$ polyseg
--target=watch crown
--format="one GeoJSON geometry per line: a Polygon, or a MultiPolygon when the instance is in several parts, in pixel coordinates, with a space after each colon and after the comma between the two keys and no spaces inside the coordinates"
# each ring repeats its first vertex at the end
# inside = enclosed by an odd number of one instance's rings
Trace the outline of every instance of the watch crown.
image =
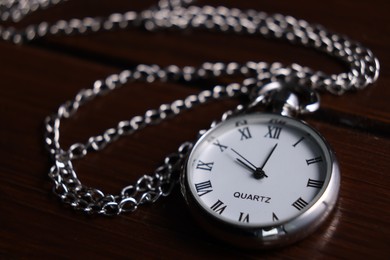
{"type": "Polygon", "coordinates": [[[250,109],[254,109],[260,106],[262,106],[270,110],[274,113],[278,113],[282,115],[287,115],[291,116],[314,112],[319,108],[320,102],[320,98],[317,92],[313,89],[294,82],[287,82],[276,81],[264,84],[263,84],[253,89],[251,97],[253,101],[248,107],[250,109]]]}

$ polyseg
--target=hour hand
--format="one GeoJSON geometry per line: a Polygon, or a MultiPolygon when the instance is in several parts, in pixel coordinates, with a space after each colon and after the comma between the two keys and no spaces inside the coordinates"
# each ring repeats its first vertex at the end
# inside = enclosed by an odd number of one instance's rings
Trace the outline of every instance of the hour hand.
{"type": "Polygon", "coordinates": [[[244,166],[252,172],[254,172],[256,169],[255,168],[239,158],[236,158],[236,159],[240,164],[244,166]]]}
{"type": "Polygon", "coordinates": [[[257,167],[247,159],[235,150],[232,147],[231,149],[234,153],[240,157],[235,159],[242,165],[251,171],[256,179],[259,179],[264,177],[268,177],[265,173],[261,168],[257,167]]]}

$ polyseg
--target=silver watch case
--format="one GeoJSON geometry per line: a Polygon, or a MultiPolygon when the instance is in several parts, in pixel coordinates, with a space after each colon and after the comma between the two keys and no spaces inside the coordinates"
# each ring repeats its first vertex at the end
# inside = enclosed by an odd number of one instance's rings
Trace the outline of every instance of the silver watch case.
{"type": "MultiPolygon", "coordinates": [[[[199,205],[189,187],[187,169],[189,154],[185,162],[182,167],[180,182],[181,182],[181,190],[190,211],[197,222],[207,231],[214,236],[228,243],[242,248],[261,249],[278,247],[290,244],[300,240],[307,236],[320,226],[332,211],[337,201],[340,183],[340,173],[338,164],[334,154],[325,139],[313,128],[305,122],[292,118],[307,126],[316,132],[326,146],[328,152],[331,160],[330,179],[325,190],[314,204],[296,217],[284,223],[270,226],[244,227],[225,222],[211,214],[199,205]]],[[[213,130],[225,122],[221,122],[208,130],[198,139],[193,148],[207,136],[213,130]]]]}

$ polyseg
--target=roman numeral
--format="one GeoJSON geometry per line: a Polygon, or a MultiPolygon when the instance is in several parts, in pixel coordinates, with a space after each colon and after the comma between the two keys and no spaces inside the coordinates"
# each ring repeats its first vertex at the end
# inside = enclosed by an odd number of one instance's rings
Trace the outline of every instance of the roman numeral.
{"type": "Polygon", "coordinates": [[[212,185],[210,181],[210,180],[207,181],[195,184],[195,187],[197,192],[199,196],[200,197],[208,193],[213,191],[212,189],[212,185]]]}
{"type": "Polygon", "coordinates": [[[273,211],[272,216],[272,221],[274,221],[274,222],[279,220],[279,219],[275,213],[273,211]]]}
{"type": "Polygon", "coordinates": [[[324,181],[317,180],[313,180],[309,178],[307,183],[307,187],[319,188],[323,188],[322,187],[324,183],[324,181]]]}
{"type": "Polygon", "coordinates": [[[241,139],[240,139],[241,141],[244,140],[252,138],[251,134],[248,127],[243,127],[245,128],[239,129],[237,130],[239,131],[241,135],[241,139]]]}
{"type": "Polygon", "coordinates": [[[197,165],[196,168],[197,169],[205,170],[207,171],[211,171],[214,164],[214,162],[210,162],[206,163],[200,160],[199,160],[197,165]]]}
{"type": "Polygon", "coordinates": [[[300,198],[295,201],[292,205],[294,207],[299,210],[301,210],[308,205],[308,203],[300,197],[300,198]]]}
{"type": "Polygon", "coordinates": [[[245,222],[249,223],[249,214],[246,214],[242,212],[240,212],[239,221],[241,222],[245,222]]]}
{"type": "Polygon", "coordinates": [[[225,205],[224,204],[222,201],[218,200],[215,204],[213,204],[210,208],[217,213],[222,214],[224,210],[225,210],[227,206],[225,205]]]}
{"type": "Polygon", "coordinates": [[[310,134],[308,133],[306,133],[304,137],[303,135],[297,142],[292,145],[294,147],[295,147],[300,143],[305,140],[305,137],[310,137],[310,134]]]}
{"type": "Polygon", "coordinates": [[[220,140],[217,140],[212,144],[215,145],[218,147],[219,147],[220,151],[222,152],[229,147],[225,145],[223,145],[218,141],[220,140]]]}
{"type": "Polygon", "coordinates": [[[305,139],[305,137],[301,137],[297,142],[292,145],[294,147],[295,147],[301,142],[305,139]]]}
{"type": "Polygon", "coordinates": [[[281,127],[274,126],[268,125],[268,133],[263,137],[268,137],[274,139],[279,139],[279,136],[282,129],[281,127]]]}
{"type": "Polygon", "coordinates": [[[310,159],[306,159],[307,166],[308,165],[316,163],[321,162],[322,162],[322,157],[320,156],[318,157],[317,157],[310,159]]]}

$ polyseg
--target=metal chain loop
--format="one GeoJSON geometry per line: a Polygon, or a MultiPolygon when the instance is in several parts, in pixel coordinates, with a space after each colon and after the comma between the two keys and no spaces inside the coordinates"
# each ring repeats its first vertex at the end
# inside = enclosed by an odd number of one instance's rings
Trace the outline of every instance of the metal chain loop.
{"type": "MultiPolygon", "coordinates": [[[[162,104],[159,109],[153,109],[146,111],[144,115],[135,116],[129,120],[119,122],[117,126],[107,129],[103,134],[90,137],[86,143],[74,143],[67,151],[61,150],[59,142],[59,132],[60,120],[73,115],[80,107],[96,97],[107,94],[107,88],[100,87],[110,81],[112,85],[111,91],[128,81],[142,81],[156,75],[170,75],[177,81],[203,77],[197,72],[208,70],[217,75],[229,74],[230,75],[237,74],[242,70],[224,71],[218,68],[220,64],[207,63],[199,68],[191,68],[191,77],[187,66],[185,73],[183,69],[169,67],[164,69],[155,66],[139,65],[136,69],[131,71],[127,70],[118,74],[111,75],[104,80],[97,80],[92,88],[80,91],[73,100],[67,102],[58,109],[57,113],[46,118],[45,122],[46,130],[46,145],[55,162],[50,171],[49,176],[55,184],[53,191],[64,203],[87,213],[98,213],[106,215],[114,215],[123,212],[133,212],[139,205],[155,202],[159,197],[169,195],[178,180],[180,167],[185,157],[192,147],[192,143],[187,142],[182,144],[176,153],[171,154],[166,157],[162,166],[158,167],[152,175],[144,175],[133,185],[123,188],[119,195],[106,195],[102,191],[85,186],[78,180],[71,161],[85,156],[89,151],[99,151],[122,136],[139,130],[149,125],[154,125],[167,118],[178,114],[182,111],[190,109],[197,105],[214,100],[237,96],[248,93],[248,88],[243,84],[232,83],[226,86],[216,86],[211,90],[205,90],[196,95],[192,95],[182,100],[177,100],[169,104],[162,104]],[[126,77],[126,80],[120,76],[124,74],[129,75],[144,75],[134,78],[126,77]],[[94,91],[94,95],[85,94],[94,91]],[[111,81],[118,78],[123,80],[111,81]],[[88,96],[88,100],[81,97],[88,96]]],[[[167,81],[166,77],[154,77],[154,81],[158,80],[167,81]]],[[[235,62],[226,66],[230,68],[238,66],[235,62]]],[[[256,76],[253,70],[251,76],[256,76]]],[[[243,71],[250,71],[249,68],[243,71]]]]}
{"type": "MultiPolygon", "coordinates": [[[[150,31],[161,29],[199,29],[220,32],[228,32],[253,35],[286,40],[291,43],[301,45],[321,51],[347,64],[349,68],[348,72],[330,75],[296,64],[285,66],[279,63],[249,62],[242,64],[235,63],[207,62],[198,67],[188,66],[181,68],[171,65],[163,69],[156,65],[138,65],[134,70],[126,70],[109,76],[105,79],[96,81],[91,88],[81,90],[74,99],[66,102],[58,108],[57,112],[45,119],[45,144],[54,162],[48,176],[54,183],[53,192],[65,203],[78,210],[91,214],[115,215],[124,212],[133,212],[139,205],[155,202],[159,197],[169,195],[177,181],[181,164],[192,147],[192,143],[183,143],[176,152],[166,157],[163,164],[150,175],[143,175],[135,184],[124,187],[119,195],[106,194],[99,190],[82,185],[73,168],[72,161],[83,157],[92,151],[99,151],[122,136],[131,134],[147,126],[157,124],[195,106],[214,100],[247,95],[253,84],[292,77],[300,84],[318,90],[340,95],[347,91],[359,90],[376,81],[379,74],[379,62],[370,50],[344,36],[329,32],[324,28],[293,17],[276,14],[271,15],[253,10],[245,11],[233,8],[191,5],[194,0],[160,0],[157,5],[138,13],[132,11],[112,14],[107,17],[87,17],[80,19],[60,20],[52,24],[44,22],[17,30],[17,28],[0,26],[0,39],[14,43],[20,44],[51,35],[65,35],[91,33],[107,30],[121,29],[141,26],[150,31]],[[75,114],[79,108],[99,96],[103,96],[129,82],[173,82],[178,81],[191,82],[195,80],[219,77],[225,75],[239,75],[247,78],[241,84],[233,83],[226,86],[216,86],[210,90],[204,90],[196,95],[191,95],[184,99],[161,105],[156,109],[147,110],[144,114],[120,122],[100,135],[90,137],[85,143],[75,143],[66,151],[62,149],[59,142],[60,136],[60,121],[75,114]]],[[[17,22],[30,13],[67,0],[7,0],[0,2],[0,20],[17,22]]],[[[222,116],[223,121],[234,112],[228,111],[222,116]]],[[[240,105],[236,112],[243,109],[240,105]]]]}

